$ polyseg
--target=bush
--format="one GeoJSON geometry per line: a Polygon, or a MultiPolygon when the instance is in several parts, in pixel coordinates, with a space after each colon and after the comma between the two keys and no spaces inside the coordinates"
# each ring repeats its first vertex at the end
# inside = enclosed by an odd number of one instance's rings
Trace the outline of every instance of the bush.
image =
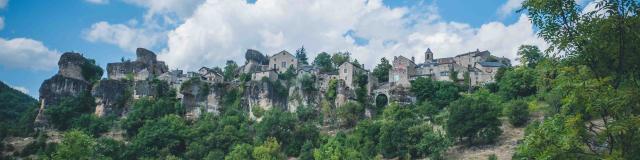
{"type": "Polygon", "coordinates": [[[509,121],[513,126],[520,127],[524,125],[528,121],[529,117],[528,105],[525,101],[521,100],[516,100],[507,104],[506,109],[506,113],[509,119],[509,121]]]}
{"type": "Polygon", "coordinates": [[[501,124],[500,120],[498,119],[499,111],[496,106],[496,102],[491,99],[492,95],[484,90],[482,90],[453,102],[449,106],[449,110],[450,114],[447,123],[447,131],[450,136],[461,140],[465,140],[471,145],[489,143],[493,142],[502,133],[499,127],[501,124]]]}
{"type": "Polygon", "coordinates": [[[337,114],[340,121],[341,126],[348,127],[354,127],[357,122],[360,119],[364,116],[364,108],[360,103],[354,102],[348,102],[342,106],[338,107],[338,109],[337,114]]]}

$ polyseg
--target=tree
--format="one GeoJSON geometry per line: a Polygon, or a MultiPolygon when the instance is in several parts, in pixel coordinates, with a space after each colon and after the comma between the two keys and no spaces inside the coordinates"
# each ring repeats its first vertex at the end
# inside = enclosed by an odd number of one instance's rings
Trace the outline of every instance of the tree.
{"type": "Polygon", "coordinates": [[[467,144],[473,145],[478,144],[482,144],[494,142],[501,133],[502,132],[499,127],[502,124],[498,118],[499,110],[496,106],[496,102],[487,91],[482,90],[464,97],[451,103],[449,106],[449,116],[446,127],[447,132],[450,136],[458,139],[459,140],[466,140],[467,144]]]}
{"type": "Polygon", "coordinates": [[[459,92],[461,91],[461,87],[451,82],[435,81],[431,79],[427,78],[420,77],[415,80],[411,82],[411,86],[410,91],[414,93],[419,103],[425,101],[429,101],[440,108],[442,108],[447,105],[451,102],[459,98],[459,92]]]}
{"type": "Polygon", "coordinates": [[[85,63],[81,66],[82,70],[81,73],[84,79],[88,81],[89,82],[93,82],[91,83],[98,81],[102,76],[104,71],[100,66],[96,65],[96,64],[95,60],[91,59],[86,59],[85,63]]]}
{"type": "Polygon", "coordinates": [[[183,107],[178,103],[175,100],[163,98],[158,99],[146,98],[141,98],[133,102],[133,105],[131,110],[125,119],[121,121],[122,125],[122,128],[126,131],[126,135],[130,137],[134,136],[138,133],[138,129],[142,127],[148,120],[158,119],[171,114],[182,115],[184,111],[183,107]]]}
{"type": "Polygon", "coordinates": [[[89,114],[93,113],[96,105],[95,100],[88,91],[84,91],[76,97],[71,97],[65,98],[62,102],[55,106],[53,106],[45,110],[45,114],[51,124],[55,127],[60,130],[66,130],[73,126],[73,124],[75,117],[81,117],[82,114],[89,114]]]}
{"type": "Polygon", "coordinates": [[[269,136],[263,144],[254,148],[252,154],[255,159],[260,160],[278,160],[285,159],[285,155],[280,152],[280,143],[274,138],[269,136]]]}
{"type": "Polygon", "coordinates": [[[303,160],[313,160],[313,145],[311,141],[305,141],[305,142],[302,147],[298,159],[303,160]]]}
{"type": "Polygon", "coordinates": [[[372,73],[377,78],[378,82],[384,83],[389,81],[389,71],[391,70],[392,66],[387,59],[383,57],[384,58],[381,58],[380,62],[374,69],[372,73]]]}
{"type": "Polygon", "coordinates": [[[364,116],[364,107],[359,103],[350,101],[345,104],[339,107],[338,108],[337,114],[342,126],[347,127],[354,127],[357,122],[360,119],[364,116]]]}
{"type": "Polygon", "coordinates": [[[507,99],[511,99],[519,97],[524,97],[532,95],[536,93],[537,89],[535,85],[535,79],[537,75],[535,71],[531,69],[520,67],[522,68],[516,68],[512,70],[508,70],[500,80],[498,86],[499,84],[499,92],[503,97],[507,99]]]}
{"type": "Polygon", "coordinates": [[[62,141],[56,150],[53,156],[53,159],[59,160],[76,159],[80,160],[81,159],[100,159],[105,158],[96,151],[97,141],[88,135],[80,131],[75,130],[71,131],[65,133],[62,141]]]}
{"type": "Polygon", "coordinates": [[[225,81],[230,81],[234,79],[235,79],[236,75],[236,71],[238,67],[238,66],[235,61],[231,60],[229,60],[226,62],[226,66],[224,67],[224,71],[223,76],[225,81]]]}
{"type": "Polygon", "coordinates": [[[519,127],[523,125],[528,121],[529,117],[528,105],[525,101],[521,100],[516,100],[506,104],[508,105],[506,107],[507,112],[506,113],[509,119],[509,122],[513,125],[517,127],[519,127]]]}
{"type": "Polygon", "coordinates": [[[523,45],[521,46],[520,46],[517,53],[520,57],[518,60],[520,60],[522,64],[530,68],[534,68],[543,57],[542,53],[537,46],[531,45],[523,45]]]}
{"type": "Polygon", "coordinates": [[[267,111],[260,122],[255,126],[256,134],[256,138],[258,141],[262,141],[266,140],[270,137],[274,138],[282,142],[284,151],[289,151],[288,154],[291,155],[297,155],[299,148],[303,142],[299,142],[299,146],[295,146],[293,145],[296,139],[294,139],[294,132],[296,119],[294,115],[289,112],[285,112],[275,108],[274,108],[267,111]]]}
{"type": "Polygon", "coordinates": [[[230,153],[225,158],[225,160],[250,160],[254,158],[252,156],[253,148],[251,145],[242,143],[244,144],[242,144],[236,145],[230,153]]]}
{"type": "Polygon", "coordinates": [[[331,60],[333,62],[334,66],[338,67],[339,66],[346,62],[349,62],[350,60],[350,53],[348,52],[337,52],[332,55],[331,60]]]}
{"type": "Polygon", "coordinates": [[[325,73],[334,71],[335,69],[332,64],[331,55],[325,52],[322,52],[317,55],[313,62],[313,65],[319,67],[320,71],[321,72],[325,73]]]}
{"type": "Polygon", "coordinates": [[[176,115],[168,115],[156,120],[151,120],[146,122],[137,135],[133,138],[130,150],[128,155],[131,157],[135,157],[139,158],[144,157],[162,157],[170,155],[182,155],[186,150],[186,137],[188,129],[184,120],[180,117],[176,115]]]}
{"type": "Polygon", "coordinates": [[[308,60],[304,46],[303,45],[300,49],[296,50],[296,54],[295,55],[298,60],[299,63],[304,64],[308,64],[308,60]]]}

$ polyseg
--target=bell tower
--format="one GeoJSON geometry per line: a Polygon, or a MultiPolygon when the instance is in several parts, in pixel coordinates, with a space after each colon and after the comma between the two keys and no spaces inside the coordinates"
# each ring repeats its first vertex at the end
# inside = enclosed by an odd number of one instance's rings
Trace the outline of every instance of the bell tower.
{"type": "Polygon", "coordinates": [[[429,63],[430,62],[434,59],[432,51],[431,51],[429,47],[425,53],[425,63],[429,63]]]}

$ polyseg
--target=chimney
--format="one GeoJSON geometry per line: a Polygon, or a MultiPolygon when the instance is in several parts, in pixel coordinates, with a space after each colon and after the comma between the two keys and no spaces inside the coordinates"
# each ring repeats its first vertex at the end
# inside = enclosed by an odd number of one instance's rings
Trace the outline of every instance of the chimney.
{"type": "Polygon", "coordinates": [[[411,59],[411,61],[415,62],[415,57],[412,56],[411,59]]]}

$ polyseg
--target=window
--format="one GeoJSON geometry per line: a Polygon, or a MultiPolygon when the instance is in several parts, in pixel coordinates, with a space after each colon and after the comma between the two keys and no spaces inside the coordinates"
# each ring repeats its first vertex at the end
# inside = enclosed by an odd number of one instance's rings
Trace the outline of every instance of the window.
{"type": "Polygon", "coordinates": [[[276,69],[277,68],[276,64],[273,64],[273,68],[271,69],[276,69]]]}
{"type": "Polygon", "coordinates": [[[282,62],[281,64],[282,68],[286,68],[287,67],[286,62],[282,62]]]}
{"type": "Polygon", "coordinates": [[[345,68],[343,72],[346,73],[347,73],[347,69],[345,68]]]}
{"type": "Polygon", "coordinates": [[[448,74],[448,72],[444,71],[446,72],[440,72],[440,76],[447,76],[448,74]]]}

